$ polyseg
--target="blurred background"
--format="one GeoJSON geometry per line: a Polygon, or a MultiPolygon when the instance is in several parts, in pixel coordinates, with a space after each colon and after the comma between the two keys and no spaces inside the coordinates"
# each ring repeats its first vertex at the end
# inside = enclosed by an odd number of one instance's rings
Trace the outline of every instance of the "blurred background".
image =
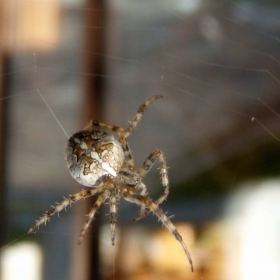
{"type": "MultiPolygon", "coordinates": [[[[127,0],[2,0],[0,4],[0,196],[0,276],[2,280],[93,279],[164,279],[247,280],[280,279],[280,179],[279,175],[280,165],[280,0],[241,1],[237,0],[172,0],[131,1],[127,0]],[[141,122],[129,139],[137,167],[158,147],[167,157],[171,187],[169,197],[161,206],[170,215],[188,247],[193,259],[195,272],[191,274],[188,262],[179,244],[171,234],[151,215],[137,222],[132,222],[139,212],[138,207],[122,200],[118,206],[118,226],[115,246],[111,246],[108,204],[101,208],[82,245],[77,245],[78,236],[94,199],[79,202],[61,213],[33,234],[26,234],[30,226],[52,205],[82,188],[71,177],[65,164],[64,153],[67,138],[84,127],[89,120],[96,119],[115,125],[126,126],[144,100],[156,94],[165,95],[149,107],[141,122]]],[[[157,164],[145,179],[151,198],[156,199],[162,192],[157,164]]]]}

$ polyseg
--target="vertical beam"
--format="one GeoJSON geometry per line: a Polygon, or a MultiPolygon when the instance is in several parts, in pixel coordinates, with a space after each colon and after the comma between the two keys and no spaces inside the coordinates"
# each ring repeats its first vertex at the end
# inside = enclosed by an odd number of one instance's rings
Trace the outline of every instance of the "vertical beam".
{"type": "MultiPolygon", "coordinates": [[[[0,53],[0,107],[0,175],[1,173],[0,180],[0,228],[5,228],[5,194],[5,164],[4,166],[5,158],[5,121],[6,111],[3,105],[4,103],[1,99],[5,97],[5,76],[1,75],[4,71],[5,67],[4,58],[2,53],[0,53]]],[[[4,231],[2,231],[4,230],[0,231],[0,249],[4,244],[4,231]]]]}
{"type": "MultiPolygon", "coordinates": [[[[85,76],[84,83],[84,100],[83,125],[94,119],[102,119],[102,104],[104,93],[104,78],[101,78],[105,71],[105,66],[104,57],[96,54],[105,53],[106,12],[106,1],[102,0],[86,0],[85,19],[85,26],[91,27],[93,28],[85,28],[85,32],[84,37],[85,39],[83,48],[84,52],[84,65],[83,69],[85,73],[97,74],[99,75],[85,76]]],[[[84,250],[81,256],[73,260],[72,279],[89,280],[93,279],[97,280],[101,279],[100,273],[99,252],[99,216],[98,214],[90,228],[89,236],[92,236],[89,246],[84,246],[84,250]]],[[[79,221],[77,221],[81,230],[85,216],[90,210],[95,201],[96,198],[92,198],[84,201],[83,206],[83,213],[78,213],[79,221]]]]}
{"type": "MultiPolygon", "coordinates": [[[[6,1],[0,1],[0,228],[5,228],[6,202],[5,204],[6,198],[5,200],[6,194],[5,185],[6,181],[5,162],[6,141],[7,137],[6,128],[7,128],[6,123],[7,103],[2,100],[7,96],[8,86],[7,88],[8,82],[8,77],[2,74],[8,72],[9,59],[7,54],[4,50],[4,46],[6,45],[4,33],[5,21],[6,18],[4,13],[6,1]]],[[[0,230],[0,249],[4,244],[5,240],[4,231],[0,230]]]]}
{"type": "MultiPolygon", "coordinates": [[[[94,76],[88,76],[85,81],[85,92],[86,96],[85,101],[85,117],[86,121],[93,119],[102,119],[102,104],[104,93],[104,78],[100,77],[105,73],[105,64],[103,56],[91,54],[85,57],[85,73],[95,73],[100,75],[94,76]]],[[[85,40],[85,49],[93,53],[105,53],[106,11],[105,5],[106,1],[102,0],[87,0],[86,3],[87,7],[86,22],[86,26],[96,26],[101,28],[86,29],[85,40]]],[[[98,214],[92,226],[91,233],[92,238],[91,243],[89,259],[91,270],[91,274],[89,279],[96,280],[101,279],[100,272],[99,247],[99,237],[100,219],[98,214]]],[[[95,199],[94,197],[89,203],[93,204],[95,199]]]]}

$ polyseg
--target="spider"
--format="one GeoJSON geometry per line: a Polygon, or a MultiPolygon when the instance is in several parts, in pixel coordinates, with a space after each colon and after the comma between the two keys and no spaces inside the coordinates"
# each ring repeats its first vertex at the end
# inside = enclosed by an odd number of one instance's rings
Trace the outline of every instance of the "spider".
{"type": "Polygon", "coordinates": [[[109,201],[110,209],[111,241],[113,246],[115,242],[115,229],[117,218],[117,209],[116,205],[121,197],[130,202],[137,204],[140,208],[140,215],[133,220],[138,220],[146,216],[151,212],[156,216],[167,229],[171,232],[181,245],[187,257],[191,267],[191,271],[194,271],[193,264],[189,251],[177,229],[159,206],[167,197],[169,193],[169,181],[168,177],[166,159],[162,151],[158,149],[151,153],[141,166],[139,170],[135,169],[134,161],[127,140],[128,137],[141,119],[145,109],[149,104],[163,96],[157,95],[145,101],[142,105],[141,105],[127,128],[118,127],[96,121],[92,121],[81,131],[76,133],[68,139],[66,150],[66,157],[67,165],[71,174],[76,181],[87,188],[77,193],[70,195],[61,202],[52,207],[51,211],[46,211],[44,215],[37,220],[33,226],[29,229],[28,233],[35,231],[40,225],[50,220],[50,217],[58,213],[69,205],[80,200],[96,195],[98,195],[95,203],[87,216],[87,218],[79,237],[78,243],[80,244],[94,217],[99,208],[105,201],[109,201]],[[147,188],[142,181],[157,159],[160,164],[160,170],[161,180],[163,187],[163,192],[157,200],[153,201],[148,195],[147,188]],[[111,134],[106,131],[116,132],[119,136],[118,140],[111,134]]]}

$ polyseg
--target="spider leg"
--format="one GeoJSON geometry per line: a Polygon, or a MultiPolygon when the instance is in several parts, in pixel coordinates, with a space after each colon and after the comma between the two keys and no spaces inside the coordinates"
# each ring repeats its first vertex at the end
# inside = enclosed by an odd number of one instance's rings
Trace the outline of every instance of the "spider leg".
{"type": "Polygon", "coordinates": [[[94,218],[96,213],[104,201],[109,197],[108,192],[104,192],[106,193],[101,194],[98,198],[94,204],[94,205],[91,210],[87,216],[87,219],[79,236],[78,243],[79,244],[81,244],[83,240],[85,234],[90,225],[94,218]]]}
{"type": "Polygon", "coordinates": [[[129,169],[133,169],[134,165],[135,165],[134,162],[131,151],[130,149],[126,138],[123,138],[120,142],[122,146],[122,148],[124,152],[124,159],[125,157],[124,161],[128,167],[129,169]]]}
{"type": "MultiPolygon", "coordinates": [[[[160,169],[161,181],[164,189],[162,194],[155,202],[156,205],[160,205],[167,197],[169,193],[169,183],[167,169],[166,159],[162,151],[160,150],[156,150],[145,160],[140,169],[138,172],[140,177],[143,178],[148,172],[152,167],[156,160],[158,159],[161,165],[160,169]]],[[[138,220],[148,215],[150,211],[142,211],[141,209],[141,215],[135,218],[134,220],[138,220]]]]}
{"type": "Polygon", "coordinates": [[[45,211],[47,212],[29,228],[28,234],[31,233],[42,224],[48,222],[51,216],[52,216],[66,208],[67,206],[72,204],[73,203],[82,199],[89,198],[87,197],[93,196],[103,191],[106,185],[104,184],[103,184],[95,188],[80,191],[80,192],[70,195],[61,202],[56,205],[57,206],[51,206],[54,208],[49,211],[45,211]]]}
{"type": "Polygon", "coordinates": [[[138,186],[140,190],[141,190],[140,195],[144,196],[148,195],[148,193],[146,185],[142,182],[141,182],[138,186]]]}
{"type": "Polygon", "coordinates": [[[127,201],[138,204],[138,205],[147,207],[149,208],[151,212],[153,212],[166,228],[171,232],[181,245],[186,255],[188,260],[191,267],[191,270],[193,273],[194,269],[193,264],[190,253],[189,252],[186,245],[183,240],[181,236],[176,228],[173,224],[160,208],[159,208],[157,204],[152,201],[149,197],[131,193],[126,189],[124,188],[122,191],[123,196],[127,201]]]}
{"type": "MultiPolygon", "coordinates": [[[[148,195],[148,193],[147,188],[145,184],[141,182],[138,187],[139,187],[140,191],[141,189],[140,195],[144,196],[148,195]]],[[[144,218],[144,213],[145,215],[147,211],[146,210],[146,206],[144,205],[143,204],[140,208],[140,216],[135,218],[134,221],[138,220],[142,218],[142,215],[144,218]]]]}
{"type": "Polygon", "coordinates": [[[122,145],[125,155],[125,161],[128,165],[130,167],[134,167],[134,162],[127,141],[127,137],[131,134],[132,130],[136,127],[141,119],[146,108],[154,101],[160,98],[164,97],[160,95],[156,95],[151,98],[147,100],[141,105],[131,121],[129,122],[129,126],[125,129],[120,129],[123,130],[119,132],[120,138],[119,136],[119,141],[122,145]]]}
{"type": "Polygon", "coordinates": [[[93,126],[102,127],[106,128],[112,131],[119,133],[119,134],[121,137],[122,138],[126,138],[130,135],[132,131],[137,125],[141,119],[146,108],[148,106],[154,101],[160,98],[164,98],[163,97],[162,95],[156,95],[151,98],[147,100],[140,106],[138,110],[134,116],[132,121],[130,123],[129,121],[129,126],[125,129],[121,127],[117,126],[113,126],[108,124],[97,121],[91,121],[90,124],[84,129],[88,129],[93,126]]]}
{"type": "Polygon", "coordinates": [[[111,241],[113,246],[115,243],[115,238],[116,232],[115,234],[115,229],[117,218],[117,211],[116,204],[118,197],[117,192],[114,190],[113,190],[110,197],[110,215],[111,233],[111,241]]]}
{"type": "Polygon", "coordinates": [[[160,95],[156,95],[151,98],[147,100],[141,105],[136,113],[133,118],[131,122],[129,122],[129,126],[125,129],[125,133],[122,133],[121,136],[125,138],[126,138],[130,135],[132,131],[137,125],[141,119],[143,115],[144,111],[146,108],[148,106],[154,101],[160,98],[162,98],[164,97],[160,95]]]}
{"type": "Polygon", "coordinates": [[[148,105],[149,105],[154,101],[158,99],[164,97],[160,95],[157,95],[147,100],[140,106],[138,110],[134,116],[132,121],[130,123],[129,121],[129,126],[125,129],[119,126],[115,126],[111,125],[101,122],[94,120],[96,121],[91,121],[89,125],[87,125],[85,129],[89,129],[92,127],[102,127],[118,133],[120,137],[119,136],[119,141],[121,144],[124,152],[125,160],[125,161],[128,166],[128,167],[132,168],[134,167],[134,163],[132,155],[126,138],[130,135],[132,131],[137,125],[141,119],[143,115],[144,111],[148,105]]]}
{"type": "Polygon", "coordinates": [[[101,127],[118,133],[121,134],[125,132],[125,129],[121,128],[122,127],[112,125],[94,120],[95,121],[91,121],[85,128],[85,129],[89,129],[93,127],[101,127]]]}

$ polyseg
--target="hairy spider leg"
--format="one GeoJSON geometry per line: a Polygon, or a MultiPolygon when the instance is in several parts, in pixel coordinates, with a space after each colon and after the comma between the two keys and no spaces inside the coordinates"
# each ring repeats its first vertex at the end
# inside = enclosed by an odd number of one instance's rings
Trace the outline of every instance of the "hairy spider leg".
{"type": "Polygon", "coordinates": [[[138,183],[138,188],[141,190],[140,195],[144,195],[142,196],[148,195],[148,193],[146,185],[142,182],[139,184],[138,183]]]}
{"type": "Polygon", "coordinates": [[[132,130],[136,127],[141,119],[146,108],[154,101],[160,98],[164,97],[160,95],[157,95],[147,100],[141,105],[140,106],[133,118],[132,121],[129,121],[129,125],[124,131],[119,133],[120,137],[119,136],[119,141],[122,145],[125,155],[125,161],[129,168],[130,167],[134,167],[134,163],[130,149],[127,141],[127,137],[131,134],[132,130]]]}
{"type": "Polygon", "coordinates": [[[181,245],[186,255],[188,260],[191,267],[191,270],[193,273],[194,269],[192,259],[187,247],[178,231],[171,221],[169,219],[164,213],[161,208],[159,208],[157,204],[154,203],[151,199],[146,196],[143,196],[138,194],[134,194],[130,192],[125,188],[123,188],[122,191],[123,196],[127,201],[138,204],[138,205],[148,207],[150,210],[162,223],[173,235],[178,241],[181,245]]]}
{"type": "Polygon", "coordinates": [[[130,135],[132,131],[138,124],[142,117],[144,112],[147,107],[148,106],[154,101],[158,99],[163,98],[163,96],[161,95],[156,95],[151,98],[147,100],[141,105],[136,113],[133,118],[132,121],[129,122],[129,126],[125,129],[125,133],[121,135],[122,137],[126,138],[130,135]]]}
{"type": "Polygon", "coordinates": [[[125,132],[125,131],[126,130],[121,127],[112,125],[94,120],[95,121],[91,121],[90,124],[85,127],[85,131],[87,129],[91,129],[93,127],[103,127],[107,129],[118,133],[119,134],[121,134],[125,132]]]}
{"type": "MultiPolygon", "coordinates": [[[[167,197],[169,193],[169,183],[168,176],[166,159],[163,152],[162,151],[157,149],[152,153],[150,155],[144,162],[138,172],[139,176],[142,178],[145,176],[152,167],[156,160],[159,160],[160,166],[161,164],[160,169],[161,181],[164,189],[162,194],[155,202],[156,205],[160,205],[167,197]]],[[[151,212],[149,211],[145,211],[145,209],[141,208],[140,216],[137,217],[133,220],[137,221],[146,216],[151,212]]]]}
{"type": "MultiPolygon", "coordinates": [[[[140,190],[140,195],[145,196],[149,195],[148,194],[147,188],[145,184],[142,181],[138,186],[138,187],[141,191],[140,190]]],[[[146,208],[143,204],[141,207],[140,205],[140,216],[139,216],[135,218],[134,217],[134,221],[137,221],[146,216],[147,215],[144,216],[143,214],[145,213],[146,214],[146,208]]]]}
{"type": "Polygon", "coordinates": [[[84,238],[85,234],[94,218],[96,213],[99,209],[100,207],[109,196],[108,192],[105,192],[99,196],[98,197],[91,210],[87,216],[87,219],[83,227],[83,228],[80,233],[78,241],[78,244],[81,244],[84,238]]]}
{"type": "Polygon", "coordinates": [[[111,192],[110,199],[110,216],[111,234],[111,241],[113,246],[115,243],[115,237],[116,235],[115,230],[117,219],[117,210],[116,205],[118,197],[116,186],[115,189],[111,192]]]}
{"type": "Polygon", "coordinates": [[[154,101],[164,97],[161,95],[156,95],[147,100],[141,105],[140,106],[133,118],[132,121],[129,121],[129,126],[126,128],[125,129],[119,126],[110,125],[108,124],[97,121],[96,120],[91,122],[92,123],[88,126],[86,127],[88,128],[92,126],[99,126],[104,127],[115,132],[119,133],[119,134],[121,138],[126,138],[130,135],[132,131],[138,124],[141,119],[146,108],[154,101]]]}
{"type": "Polygon", "coordinates": [[[27,233],[31,233],[42,224],[45,223],[50,220],[50,219],[53,215],[57,214],[64,209],[69,205],[82,199],[84,199],[95,195],[100,193],[105,190],[106,186],[107,185],[103,183],[102,185],[98,186],[98,187],[80,191],[80,192],[74,194],[70,194],[68,198],[66,198],[55,206],[51,206],[54,208],[49,211],[48,211],[33,224],[27,233]]]}
{"type": "Polygon", "coordinates": [[[125,160],[126,165],[131,169],[135,166],[132,154],[127,141],[127,137],[131,134],[132,130],[136,127],[141,119],[146,108],[154,101],[160,98],[164,97],[160,95],[157,95],[147,100],[141,105],[131,121],[129,122],[129,126],[125,129],[119,126],[115,126],[104,123],[97,121],[93,121],[85,128],[87,129],[91,127],[103,127],[110,130],[118,133],[119,135],[119,141],[121,144],[124,152],[125,160]]]}
{"type": "Polygon", "coordinates": [[[135,165],[133,157],[130,149],[126,138],[125,138],[119,143],[121,143],[123,151],[124,151],[124,158],[125,158],[124,162],[128,169],[133,170],[133,169],[135,165]]]}

